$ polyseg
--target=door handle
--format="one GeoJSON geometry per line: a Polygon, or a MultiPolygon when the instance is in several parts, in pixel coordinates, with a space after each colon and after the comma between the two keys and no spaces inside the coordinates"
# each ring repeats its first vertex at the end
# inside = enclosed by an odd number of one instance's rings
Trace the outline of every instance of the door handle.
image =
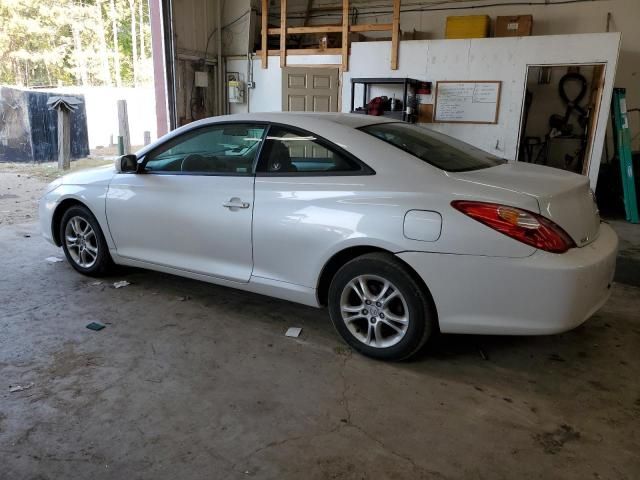
{"type": "Polygon", "coordinates": [[[235,198],[235,197],[224,203],[221,205],[226,208],[232,209],[236,208],[240,209],[244,209],[249,208],[250,204],[247,202],[243,202],[238,198],[235,198]]]}

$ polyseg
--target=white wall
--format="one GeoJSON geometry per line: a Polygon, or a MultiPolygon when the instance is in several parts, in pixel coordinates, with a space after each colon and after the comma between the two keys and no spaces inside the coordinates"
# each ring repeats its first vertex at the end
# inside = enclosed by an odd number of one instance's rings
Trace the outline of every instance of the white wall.
{"type": "MultiPolygon", "coordinates": [[[[603,145],[621,35],[616,33],[596,34],[457,40],[404,41],[400,43],[399,60],[400,70],[390,71],[390,42],[352,42],[349,72],[344,72],[342,80],[342,111],[350,111],[350,78],[355,77],[409,77],[434,83],[439,80],[502,80],[502,89],[498,123],[494,125],[450,124],[431,124],[433,128],[470,143],[486,151],[514,161],[517,155],[519,130],[528,65],[541,64],[606,63],[605,86],[592,154],[589,173],[591,184],[595,187],[603,145]]],[[[259,59],[254,60],[254,79],[257,87],[250,95],[250,111],[279,111],[281,107],[281,71],[278,57],[269,57],[269,69],[261,69],[259,59]]],[[[339,63],[339,57],[300,57],[289,57],[289,64],[339,63]]]]}
{"type": "Polygon", "coordinates": [[[100,87],[67,87],[50,90],[67,94],[84,94],[86,105],[88,135],[90,148],[94,149],[98,146],[108,146],[111,139],[117,144],[118,128],[118,122],[117,101],[121,99],[127,100],[128,116],[131,144],[136,146],[143,145],[143,131],[150,131],[152,140],[155,140],[156,133],[155,90],[151,87],[122,88],[100,87]]]}
{"type": "MultiPolygon", "coordinates": [[[[509,5],[514,0],[478,0],[474,1],[444,0],[423,0],[419,2],[403,2],[400,23],[402,31],[409,32],[415,29],[434,39],[443,39],[447,15],[489,15],[494,19],[500,15],[532,14],[534,18],[533,35],[543,35],[604,32],[607,27],[607,14],[611,14],[609,29],[613,32],[622,32],[623,37],[616,77],[616,87],[626,87],[629,107],[640,107],[640,89],[637,82],[640,77],[640,0],[599,0],[560,4],[538,0],[538,5],[529,4],[509,5]],[[406,9],[431,8],[428,12],[406,11],[406,9]]],[[[175,28],[178,49],[183,52],[191,51],[202,57],[206,38],[216,25],[214,16],[216,0],[174,0],[175,28]]],[[[254,47],[249,40],[252,32],[259,35],[260,28],[259,15],[252,27],[248,16],[223,29],[222,41],[224,53],[231,55],[242,55],[254,47]]],[[[358,11],[357,23],[388,23],[391,15],[385,13],[371,16],[369,12],[390,10],[391,1],[378,2],[374,5],[368,0],[350,0],[350,5],[358,11]]],[[[222,25],[227,25],[250,10],[259,11],[260,7],[258,0],[236,0],[222,3],[222,25]]],[[[311,24],[341,23],[341,0],[313,0],[313,8],[336,7],[332,11],[322,10],[327,15],[311,17],[311,24]]],[[[181,117],[187,111],[188,95],[191,87],[189,66],[180,61],[178,76],[179,85],[178,101],[181,117]]],[[[289,16],[302,15],[307,8],[308,0],[287,0],[289,16]]],[[[269,0],[270,23],[276,23],[279,12],[279,1],[269,0]]],[[[630,115],[631,132],[640,132],[640,114],[634,113],[630,115]]],[[[633,142],[633,148],[640,149],[640,135],[633,142]]],[[[291,18],[289,25],[301,24],[301,20],[291,18]]],[[[215,35],[208,50],[215,52],[215,35]]],[[[242,106],[234,106],[231,111],[244,111],[242,106]]],[[[555,48],[566,50],[567,46],[559,45],[555,48]]],[[[389,32],[379,32],[383,36],[389,36],[389,32]]]]}
{"type": "MultiPolygon", "coordinates": [[[[519,5],[506,5],[514,0],[422,0],[418,2],[409,0],[401,2],[400,29],[405,32],[416,30],[425,33],[429,39],[444,39],[446,17],[464,15],[489,15],[494,21],[496,16],[532,14],[534,19],[533,35],[550,35],[607,32],[607,14],[611,14],[608,31],[622,33],[622,43],[616,77],[616,87],[627,88],[627,99],[630,107],[640,107],[640,0],[593,0],[562,3],[557,0],[544,0],[521,1],[519,5]],[[405,11],[430,8],[429,12],[405,11]]],[[[390,11],[391,0],[386,0],[373,3],[368,0],[350,0],[350,6],[358,11],[358,23],[391,23],[391,14],[368,16],[370,12],[390,11]]],[[[318,9],[332,6],[338,9],[324,12],[334,16],[328,17],[313,17],[311,24],[341,23],[341,0],[314,0],[313,7],[318,9]]],[[[288,0],[287,12],[290,16],[304,12],[308,0],[288,0]]],[[[635,133],[640,132],[640,113],[632,113],[630,117],[631,130],[635,133]]],[[[640,150],[640,135],[632,145],[640,150]]],[[[277,6],[270,6],[270,12],[279,12],[277,6]]],[[[377,35],[389,37],[389,32],[381,32],[377,35]]],[[[293,25],[302,23],[292,19],[289,23],[293,25]]],[[[557,48],[567,49],[559,44],[557,48]]]]}

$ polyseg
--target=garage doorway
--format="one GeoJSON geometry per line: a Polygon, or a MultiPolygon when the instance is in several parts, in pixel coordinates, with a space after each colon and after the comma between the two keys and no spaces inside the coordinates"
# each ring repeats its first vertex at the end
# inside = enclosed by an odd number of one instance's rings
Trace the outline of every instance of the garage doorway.
{"type": "Polygon", "coordinates": [[[297,67],[287,67],[282,69],[282,111],[332,112],[338,112],[339,80],[339,68],[297,67]]]}
{"type": "Polygon", "coordinates": [[[521,126],[518,160],[562,169],[585,175],[588,174],[598,115],[600,110],[604,84],[605,64],[582,64],[580,65],[528,65],[527,70],[526,87],[521,126]]]}

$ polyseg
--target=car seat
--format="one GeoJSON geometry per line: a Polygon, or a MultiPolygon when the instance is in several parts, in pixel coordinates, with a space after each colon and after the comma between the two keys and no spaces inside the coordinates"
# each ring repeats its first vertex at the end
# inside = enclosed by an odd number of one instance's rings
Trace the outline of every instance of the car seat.
{"type": "Polygon", "coordinates": [[[267,172],[296,172],[298,169],[292,162],[288,147],[280,140],[269,140],[267,146],[267,172]]]}

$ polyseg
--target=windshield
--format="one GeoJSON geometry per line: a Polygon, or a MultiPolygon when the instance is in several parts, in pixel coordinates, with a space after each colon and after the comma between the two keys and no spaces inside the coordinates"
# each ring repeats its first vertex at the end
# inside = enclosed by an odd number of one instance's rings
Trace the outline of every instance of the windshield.
{"type": "Polygon", "coordinates": [[[491,167],[505,163],[501,159],[468,144],[446,135],[413,125],[405,123],[382,123],[361,127],[360,130],[388,143],[440,169],[451,172],[458,172],[482,169],[491,167]]]}

